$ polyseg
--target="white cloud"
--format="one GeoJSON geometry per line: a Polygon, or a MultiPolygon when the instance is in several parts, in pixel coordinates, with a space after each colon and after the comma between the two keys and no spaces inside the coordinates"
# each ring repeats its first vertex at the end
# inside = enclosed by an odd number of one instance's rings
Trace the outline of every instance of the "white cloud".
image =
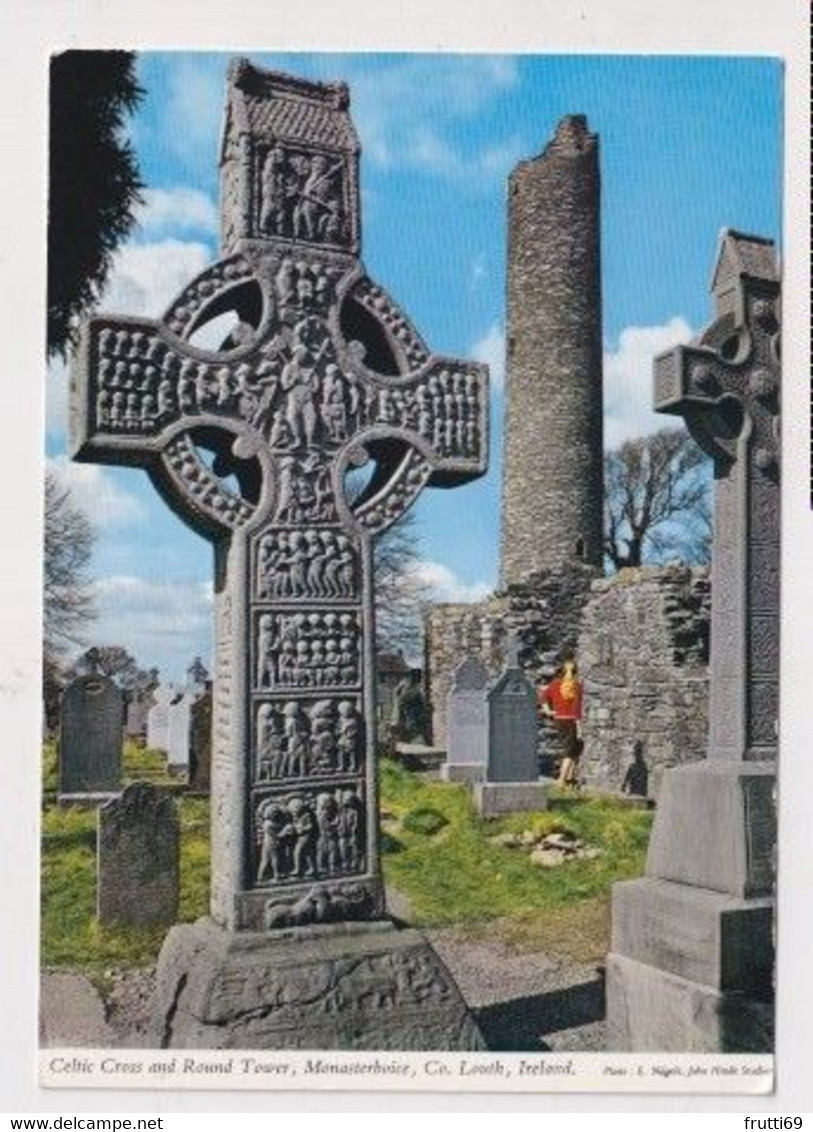
{"type": "Polygon", "coordinates": [[[143,194],[144,202],[136,211],[136,221],[142,232],[155,235],[173,231],[187,231],[192,230],[215,234],[218,230],[218,218],[216,206],[209,196],[197,189],[178,186],[168,189],[146,189],[143,194]]]}
{"type": "Polygon", "coordinates": [[[504,332],[500,324],[495,322],[484,336],[472,345],[468,353],[476,359],[489,365],[490,379],[492,390],[502,390],[504,384],[505,368],[505,337],[504,332]]]}
{"type": "Polygon", "coordinates": [[[213,260],[210,250],[204,243],[167,239],[162,241],[145,244],[127,244],[116,253],[110,278],[99,305],[99,311],[158,317],[193,278],[213,260]]]}
{"type": "Polygon", "coordinates": [[[436,602],[472,603],[484,599],[494,588],[484,581],[477,581],[473,583],[465,583],[448,567],[440,563],[425,560],[417,563],[412,569],[416,582],[427,589],[429,599],[436,602]]]}
{"type": "Polygon", "coordinates": [[[158,667],[165,680],[180,679],[194,656],[201,655],[208,668],[213,631],[213,597],[211,583],[202,581],[156,581],[128,575],[118,575],[99,580],[93,585],[98,617],[91,632],[95,642],[122,645],[145,667],[158,667]]]}
{"type": "Polygon", "coordinates": [[[144,507],[138,499],[115,483],[109,472],[99,465],[72,462],[66,454],[46,459],[47,468],[56,475],[61,485],[70,490],[75,503],[91,520],[98,527],[108,527],[142,522],[145,517],[144,507]]]}
{"type": "Polygon", "coordinates": [[[652,410],[653,384],[653,359],[658,354],[690,341],[694,333],[683,317],[677,315],[664,325],[643,327],[631,326],[620,333],[616,350],[604,352],[604,445],[607,450],[614,449],[626,440],[652,433],[670,426],[670,418],[652,410]]]}

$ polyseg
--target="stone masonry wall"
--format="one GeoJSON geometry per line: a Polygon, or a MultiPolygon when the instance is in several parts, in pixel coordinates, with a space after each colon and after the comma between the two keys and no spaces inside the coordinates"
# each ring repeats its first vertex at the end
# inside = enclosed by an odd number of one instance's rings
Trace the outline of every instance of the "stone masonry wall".
{"type": "MultiPolygon", "coordinates": [[[[426,687],[430,701],[433,743],[442,748],[446,743],[446,704],[454,668],[467,656],[478,654],[495,677],[501,669],[505,643],[513,633],[521,639],[520,663],[536,686],[549,680],[562,656],[574,651],[585,686],[584,750],[581,774],[590,788],[618,792],[638,739],[649,774],[649,794],[656,797],[665,768],[705,757],[707,745],[710,582],[707,569],[676,566],[623,571],[611,578],[597,578],[591,568],[570,566],[540,572],[476,605],[446,604],[430,607],[425,624],[426,687]]],[[[540,719],[540,766],[547,771],[558,751],[557,738],[547,722],[540,719]]]]}
{"type": "Polygon", "coordinates": [[[613,577],[596,581],[582,618],[578,658],[585,689],[584,748],[581,773],[591,788],[618,792],[632,759],[635,740],[642,743],[642,752],[649,774],[649,795],[656,797],[665,768],[701,759],[706,756],[708,724],[708,669],[711,585],[707,568],[672,567],[623,570],[613,577]]]}
{"type": "MultiPolygon", "coordinates": [[[[562,657],[576,650],[581,612],[598,573],[588,566],[570,565],[535,573],[522,583],[513,585],[478,604],[442,604],[429,607],[425,625],[425,654],[426,686],[431,705],[432,741],[442,748],[446,742],[446,705],[454,669],[466,656],[479,655],[494,677],[502,670],[505,644],[515,634],[521,642],[519,662],[535,685],[549,681],[562,657]]],[[[540,749],[549,755],[553,739],[547,723],[540,723],[540,749]]]]}

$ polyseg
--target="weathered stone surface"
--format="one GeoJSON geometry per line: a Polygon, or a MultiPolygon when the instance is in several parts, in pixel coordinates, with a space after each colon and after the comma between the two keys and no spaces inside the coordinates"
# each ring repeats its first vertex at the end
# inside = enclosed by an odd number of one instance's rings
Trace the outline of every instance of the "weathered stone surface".
{"type": "Polygon", "coordinates": [[[579,561],[601,567],[603,559],[602,353],[600,266],[600,185],[598,140],[581,114],[563,118],[541,156],[519,163],[510,176],[508,195],[508,311],[502,499],[501,586],[522,581],[538,570],[579,561]]]}
{"type": "Polygon", "coordinates": [[[616,886],[613,898],[613,952],[608,960],[608,1035],[614,1049],[768,1050],[772,1043],[772,899],[775,845],[774,785],[778,699],[779,567],[779,279],[773,244],[760,238],[725,232],[713,280],[717,317],[695,346],[681,347],[655,360],[655,406],[684,416],[693,436],[715,460],[715,528],[712,559],[713,586],[708,760],[669,771],[664,777],[647,863],[648,880],[634,886],[616,886]],[[717,993],[735,982],[734,992],[717,993]]]}
{"type": "MultiPolygon", "coordinates": [[[[160,320],[96,316],[84,327],[72,379],[72,438],[75,459],[143,466],[176,514],[216,546],[212,780],[212,918],[229,930],[229,945],[240,949],[239,933],[381,918],[384,902],[377,836],[372,540],[405,513],[427,483],[451,487],[484,474],[489,413],[486,366],[433,354],[392,299],[370,279],[360,261],[359,149],[344,83],[316,83],[255,68],[239,59],[230,67],[221,162],[222,257],[189,284],[160,320]],[[218,349],[203,349],[196,334],[231,309],[237,325],[218,349]],[[350,501],[345,491],[346,475],[367,463],[374,469],[366,488],[350,501]]],[[[246,1044],[264,1041],[259,1017],[246,1044]]]]}
{"type": "Polygon", "coordinates": [[[606,962],[606,992],[607,1010],[606,1041],[608,1051],[711,1053],[770,1053],[774,1047],[774,1026],[773,1003],[745,996],[738,992],[720,992],[710,987],[615,953],[609,953],[606,962]]]}
{"type": "Polygon", "coordinates": [[[537,726],[537,709],[535,689],[519,668],[509,667],[499,677],[487,694],[488,712],[488,756],[486,770],[486,779],[488,783],[505,782],[511,783],[532,782],[538,778],[536,750],[537,726]]]}
{"type": "Polygon", "coordinates": [[[151,693],[132,700],[127,706],[125,731],[129,737],[141,739],[146,737],[148,717],[153,704],[151,693]]]}
{"type": "Polygon", "coordinates": [[[348,931],[347,926],[293,931],[282,935],[226,932],[208,919],[172,928],[162,951],[158,969],[154,1045],[175,1048],[426,1050],[482,1048],[482,1041],[453,978],[420,932],[377,921],[348,931]]]}
{"type": "Polygon", "coordinates": [[[647,779],[646,792],[657,799],[666,769],[705,758],[708,733],[708,659],[711,592],[708,569],[673,566],[622,570],[612,577],[594,582],[582,616],[578,645],[579,672],[584,684],[583,752],[579,772],[591,789],[619,792],[633,763],[636,744],[640,744],[640,757],[647,779]]]}
{"type": "Polygon", "coordinates": [[[67,686],[62,699],[59,747],[59,797],[103,795],[117,792],[120,786],[124,717],[124,700],[120,689],[108,678],[95,674],[80,677],[67,686]]]}
{"type": "Polygon", "coordinates": [[[611,950],[616,953],[721,991],[770,991],[774,957],[773,934],[773,909],[771,900],[744,900],[707,889],[651,878],[643,878],[614,885],[611,950]]]}
{"type": "Polygon", "coordinates": [[[171,925],[177,917],[179,893],[179,821],[175,802],[166,790],[149,783],[138,782],[128,785],[120,796],[98,809],[97,910],[99,923],[140,926],[171,925]]]}
{"type": "Polygon", "coordinates": [[[476,808],[482,817],[489,818],[509,813],[531,812],[542,811],[548,809],[548,796],[551,788],[554,784],[553,780],[544,779],[533,782],[479,782],[474,785],[474,796],[476,808]]]}
{"type": "Polygon", "coordinates": [[[448,696],[448,753],[447,762],[443,769],[443,776],[449,781],[478,781],[484,776],[488,753],[488,737],[489,733],[487,692],[489,681],[489,673],[483,661],[475,655],[460,662],[454,672],[453,683],[448,696]]]}
{"type": "Polygon", "coordinates": [[[774,849],[776,841],[776,810],[774,796],[775,769],[771,764],[749,763],[733,764],[719,760],[676,769],[665,776],[647,859],[647,875],[714,890],[744,898],[770,895],[774,885],[774,849]]]}

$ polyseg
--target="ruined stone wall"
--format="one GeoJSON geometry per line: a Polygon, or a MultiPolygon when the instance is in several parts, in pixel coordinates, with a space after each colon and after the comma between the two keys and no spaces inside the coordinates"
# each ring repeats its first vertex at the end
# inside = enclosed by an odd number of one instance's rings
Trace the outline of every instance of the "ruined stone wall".
{"type": "Polygon", "coordinates": [[[632,759],[635,740],[640,741],[649,776],[649,795],[656,797],[664,769],[706,756],[708,725],[708,669],[711,585],[707,568],[672,567],[623,570],[613,577],[596,581],[582,617],[578,658],[585,689],[584,749],[581,772],[590,787],[617,792],[632,759]]]}
{"type": "MultiPolygon", "coordinates": [[[[495,677],[502,669],[505,645],[510,636],[516,636],[521,644],[519,660],[530,679],[537,685],[550,679],[563,656],[576,650],[580,617],[597,572],[591,567],[572,565],[537,572],[522,583],[513,585],[478,604],[446,604],[429,607],[425,625],[425,661],[427,694],[430,698],[433,742],[442,748],[446,741],[446,702],[454,668],[468,656],[478,654],[495,677]]],[[[548,725],[542,725],[540,735],[541,748],[549,749],[551,741],[548,725]]]]}
{"type": "MultiPolygon", "coordinates": [[[[655,797],[665,768],[706,757],[708,721],[708,658],[710,611],[710,581],[707,569],[672,566],[625,570],[611,578],[599,578],[588,567],[563,567],[538,573],[476,605],[449,604],[432,606],[427,614],[425,642],[426,688],[430,700],[433,743],[442,748],[446,742],[446,706],[453,670],[465,657],[478,654],[495,677],[500,671],[507,638],[515,633],[522,643],[519,662],[536,685],[547,681],[564,654],[575,652],[585,687],[584,750],[581,773],[590,788],[617,793],[632,759],[634,742],[640,740],[649,775],[649,794],[655,797]]],[[[547,771],[558,750],[556,735],[540,718],[540,766],[547,771]]]]}
{"type": "Polygon", "coordinates": [[[603,559],[602,358],[600,264],[600,186],[598,141],[581,115],[564,117],[542,155],[518,164],[509,180],[508,215],[507,339],[502,497],[501,586],[506,587],[540,570],[579,561],[601,568],[603,559]]]}

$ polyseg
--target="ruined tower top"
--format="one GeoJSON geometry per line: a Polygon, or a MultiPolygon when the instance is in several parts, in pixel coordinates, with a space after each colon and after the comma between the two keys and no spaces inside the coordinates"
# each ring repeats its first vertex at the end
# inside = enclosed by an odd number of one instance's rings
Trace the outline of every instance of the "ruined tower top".
{"type": "Polygon", "coordinates": [[[603,557],[602,350],[600,262],[600,184],[598,139],[582,114],[563,117],[541,155],[518,163],[509,179],[506,400],[502,500],[501,585],[516,584],[539,570],[577,563],[601,567],[603,557]]]}

